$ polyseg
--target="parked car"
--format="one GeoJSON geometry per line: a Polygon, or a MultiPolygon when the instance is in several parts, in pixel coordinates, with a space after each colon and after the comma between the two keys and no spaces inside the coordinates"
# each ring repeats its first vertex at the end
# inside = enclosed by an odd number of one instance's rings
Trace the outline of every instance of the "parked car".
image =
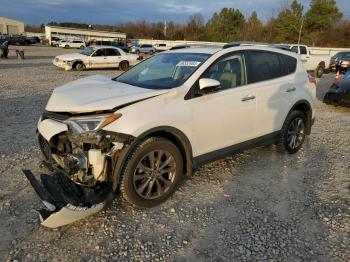
{"type": "Polygon", "coordinates": [[[30,40],[23,36],[17,35],[19,36],[6,36],[6,40],[7,40],[9,45],[26,46],[31,44],[30,40]]]}
{"type": "Polygon", "coordinates": [[[134,54],[130,54],[126,53],[120,49],[112,46],[90,46],[85,48],[82,52],[78,53],[60,55],[55,57],[53,61],[53,64],[58,67],[67,70],[65,71],[75,69],[81,71],[88,69],[105,68],[119,68],[124,71],[128,70],[130,66],[133,66],[140,62],[139,56],[134,54]]]}
{"type": "Polygon", "coordinates": [[[343,60],[343,58],[350,60],[350,52],[339,52],[335,54],[335,55],[331,57],[329,65],[329,70],[334,72],[338,70],[338,68],[337,68],[339,64],[338,62],[339,60],[343,60]]]}
{"type": "Polygon", "coordinates": [[[346,53],[345,53],[337,58],[335,67],[335,71],[340,71],[338,72],[344,73],[348,72],[350,69],[350,52],[346,53]]]}
{"type": "Polygon", "coordinates": [[[308,76],[299,57],[291,52],[264,47],[240,46],[231,48],[189,48],[160,53],[142,62],[116,78],[111,79],[105,76],[92,76],[69,83],[55,89],[37,126],[40,146],[48,164],[57,170],[54,174],[40,176],[46,186],[45,191],[30,171],[24,172],[49,210],[41,213],[43,225],[51,227],[61,226],[101,210],[118,190],[129,203],[137,207],[153,207],[163,202],[171,196],[178,186],[183,174],[190,174],[202,164],[230,155],[245,148],[271,143],[277,144],[278,148],[291,154],[295,153],[302,147],[305,137],[310,133],[315,115],[314,111],[316,87],[314,78],[308,76]],[[61,197],[60,192],[69,192],[77,197],[61,197]],[[74,188],[66,191],[57,189],[61,186],[74,188]]]}
{"type": "Polygon", "coordinates": [[[338,80],[335,80],[332,84],[328,91],[325,95],[323,101],[324,103],[336,105],[346,106],[350,106],[350,71],[338,80]]]}
{"type": "Polygon", "coordinates": [[[191,48],[191,45],[177,45],[172,47],[171,46],[170,50],[176,50],[180,49],[191,48]]]}
{"type": "Polygon", "coordinates": [[[41,42],[40,38],[36,36],[31,36],[33,37],[27,37],[27,38],[30,42],[32,44],[37,44],[41,42]]]}
{"type": "Polygon", "coordinates": [[[326,69],[326,62],[329,61],[330,57],[331,56],[327,55],[311,54],[310,50],[309,50],[308,46],[304,45],[290,45],[290,50],[300,55],[302,61],[306,70],[310,72],[314,72],[315,76],[319,78],[323,75],[326,69]]]}
{"type": "Polygon", "coordinates": [[[58,46],[62,47],[67,48],[65,49],[72,48],[84,49],[86,46],[85,42],[81,40],[70,40],[66,42],[65,41],[64,45],[62,44],[61,46],[61,44],[58,46]]]}
{"type": "Polygon", "coordinates": [[[171,48],[169,47],[165,44],[161,44],[161,43],[159,44],[155,44],[154,47],[156,52],[160,52],[169,50],[171,48]]]}
{"type": "Polygon", "coordinates": [[[68,42],[68,40],[64,40],[62,39],[57,42],[57,46],[60,47],[64,48],[68,42]]]}
{"type": "Polygon", "coordinates": [[[151,44],[143,44],[141,45],[135,45],[131,47],[130,52],[132,53],[139,54],[141,53],[154,54],[156,50],[155,49],[151,44]]]}
{"type": "Polygon", "coordinates": [[[91,45],[100,46],[104,45],[102,46],[112,46],[117,47],[121,49],[125,52],[127,53],[129,52],[129,48],[123,43],[114,41],[101,41],[97,40],[99,41],[93,41],[89,44],[91,45]]]}
{"type": "Polygon", "coordinates": [[[51,37],[51,46],[56,47],[60,46],[59,45],[59,42],[63,39],[61,39],[57,37],[51,37]]]}

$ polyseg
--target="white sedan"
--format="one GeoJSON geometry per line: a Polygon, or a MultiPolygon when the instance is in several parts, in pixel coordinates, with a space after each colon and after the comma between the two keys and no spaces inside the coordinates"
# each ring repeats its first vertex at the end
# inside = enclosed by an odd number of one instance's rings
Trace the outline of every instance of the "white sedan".
{"type": "Polygon", "coordinates": [[[110,46],[89,46],[79,53],[66,54],[57,56],[54,58],[53,63],[57,67],[65,69],[66,71],[74,69],[81,71],[88,69],[111,68],[118,68],[121,70],[126,71],[131,66],[133,66],[140,62],[140,58],[138,55],[126,53],[122,50],[116,47],[110,46]]]}

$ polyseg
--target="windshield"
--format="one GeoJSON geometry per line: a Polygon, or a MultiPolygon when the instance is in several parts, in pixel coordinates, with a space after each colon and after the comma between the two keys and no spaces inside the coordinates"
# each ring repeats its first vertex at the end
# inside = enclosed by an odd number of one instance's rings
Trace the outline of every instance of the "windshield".
{"type": "Polygon", "coordinates": [[[170,89],[182,85],[199,67],[203,62],[207,60],[210,55],[208,54],[178,53],[163,53],[155,56],[144,61],[118,77],[114,79],[116,81],[148,89],[170,89]]]}
{"type": "Polygon", "coordinates": [[[82,54],[88,56],[89,56],[95,51],[94,48],[90,47],[86,47],[80,54],[82,54]]]}

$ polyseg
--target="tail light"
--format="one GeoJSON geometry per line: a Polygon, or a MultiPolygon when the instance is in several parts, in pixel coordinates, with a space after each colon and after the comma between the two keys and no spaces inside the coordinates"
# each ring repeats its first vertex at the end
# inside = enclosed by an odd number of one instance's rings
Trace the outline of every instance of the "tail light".
{"type": "Polygon", "coordinates": [[[309,83],[317,85],[316,84],[316,78],[309,75],[308,76],[309,83]]]}

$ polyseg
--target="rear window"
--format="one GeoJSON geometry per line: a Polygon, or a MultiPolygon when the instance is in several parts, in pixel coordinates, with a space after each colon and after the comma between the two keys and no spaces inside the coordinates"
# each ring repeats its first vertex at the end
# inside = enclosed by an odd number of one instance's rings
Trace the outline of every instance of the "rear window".
{"type": "Polygon", "coordinates": [[[300,54],[301,54],[304,55],[302,54],[307,54],[307,50],[305,46],[300,46],[300,54]]]}
{"type": "Polygon", "coordinates": [[[285,55],[272,52],[262,51],[255,50],[257,51],[248,51],[248,79],[249,83],[254,83],[262,81],[269,80],[284,76],[292,73],[295,71],[297,62],[295,58],[285,55]]]}

